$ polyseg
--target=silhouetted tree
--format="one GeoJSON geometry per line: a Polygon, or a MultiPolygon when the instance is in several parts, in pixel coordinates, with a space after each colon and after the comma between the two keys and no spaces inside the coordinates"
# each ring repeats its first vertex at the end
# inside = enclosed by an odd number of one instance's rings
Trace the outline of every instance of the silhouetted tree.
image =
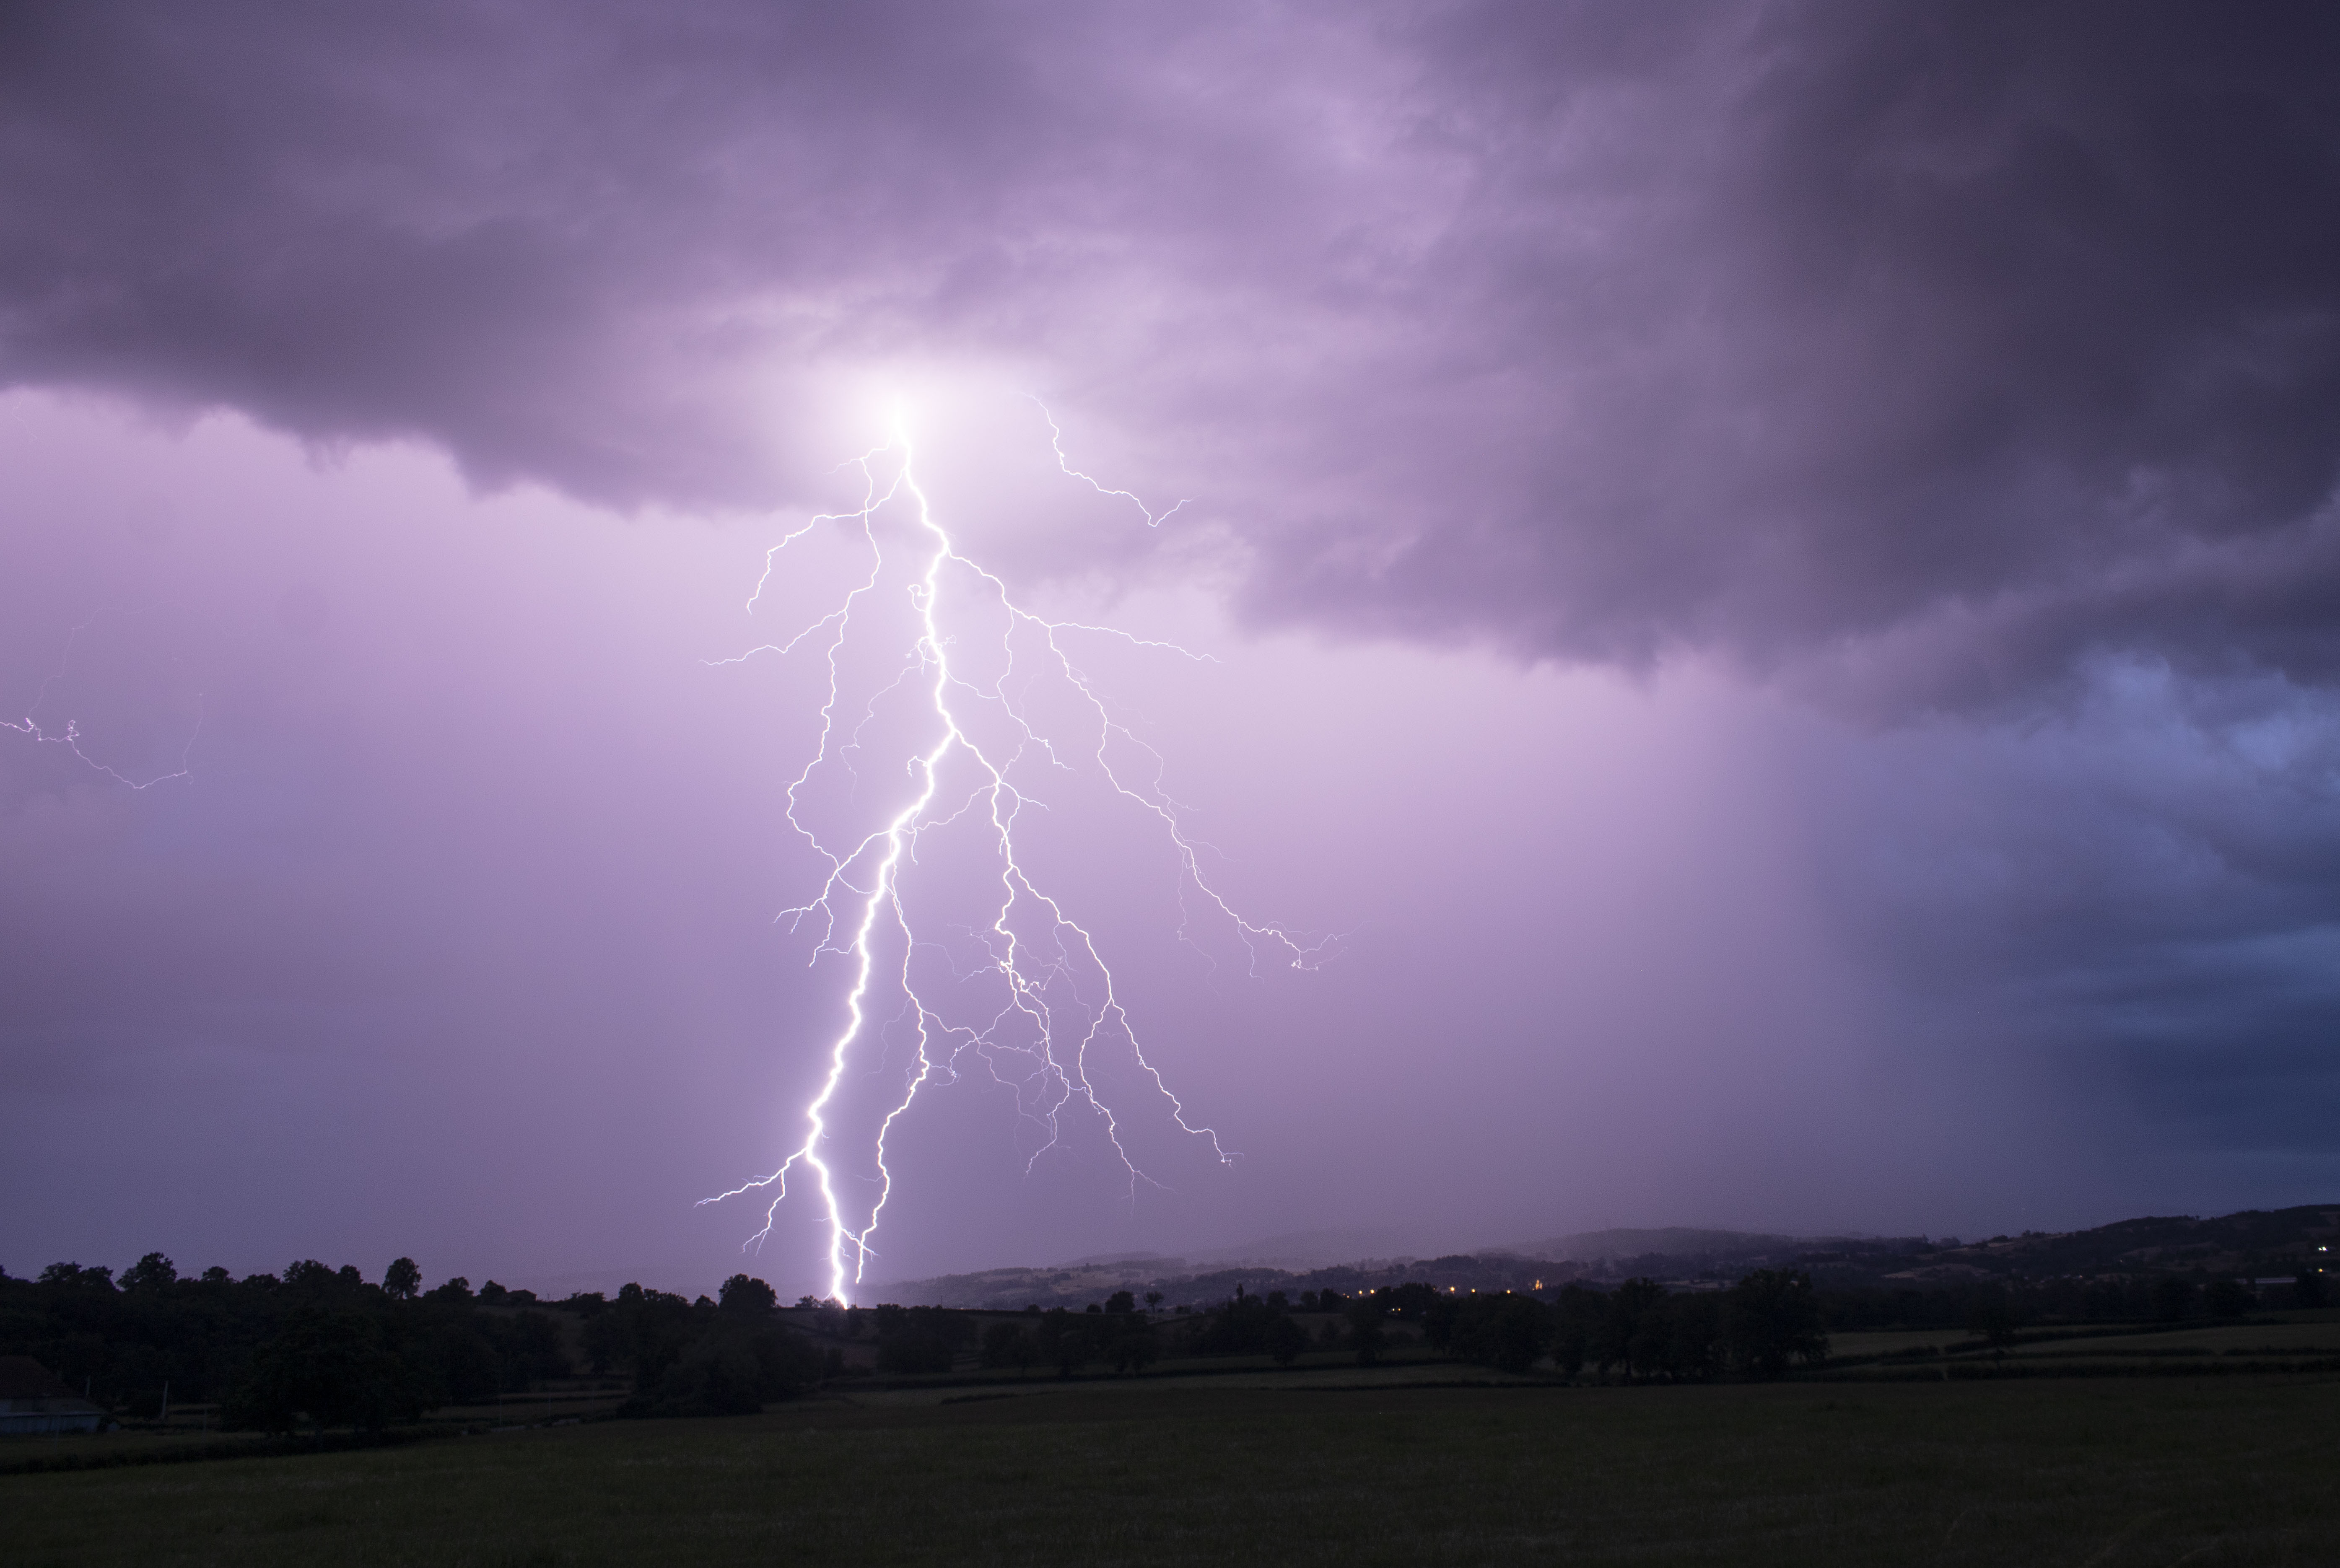
{"type": "MultiPolygon", "coordinates": [[[[155,1253],[129,1270],[119,1292],[107,1271],[57,1265],[39,1283],[0,1279],[0,1354],[34,1355],[105,1400],[142,1413],[157,1409],[166,1382],[175,1401],[225,1401],[231,1421],[284,1429],[292,1423],[379,1424],[451,1400],[471,1403],[568,1370],[557,1320],[540,1312],[480,1313],[465,1289],[408,1299],[367,1281],[357,1268],[303,1259],[276,1275],[258,1273],[239,1281],[216,1266],[192,1279],[179,1278],[170,1260],[155,1253]]],[[[607,1325],[598,1331],[601,1361],[610,1361],[607,1325]]]]}
{"type": "Polygon", "coordinates": [[[1554,1334],[1552,1353],[1555,1365],[1564,1375],[1573,1378],[1581,1374],[1605,1315],[1605,1304],[1600,1294],[1572,1283],[1561,1291],[1554,1305],[1554,1334]]]}
{"type": "Polygon", "coordinates": [[[112,1270],[105,1267],[84,1268],[74,1262],[58,1262],[45,1266],[36,1279],[36,1283],[43,1285],[95,1289],[101,1287],[111,1292],[113,1288],[112,1270]]]}
{"type": "Polygon", "coordinates": [[[1351,1303],[1345,1311],[1349,1327],[1349,1343],[1354,1351],[1358,1365],[1372,1365],[1377,1364],[1386,1345],[1387,1337],[1383,1321],[1383,1309],[1371,1299],[1362,1299],[1351,1303]]]}
{"type": "Polygon", "coordinates": [[[1633,1350],[1642,1318],[1666,1295],[1663,1287],[1646,1276],[1628,1279],[1608,1293],[1604,1309],[1588,1350],[1589,1357],[1605,1378],[1611,1367],[1622,1366],[1631,1373],[1633,1350]]]}
{"type": "Polygon", "coordinates": [[[688,1305],[697,1332],[653,1386],[640,1389],[620,1412],[620,1415],[649,1416],[753,1414],[768,1403],[792,1396],[818,1379],[828,1369],[828,1362],[806,1339],[771,1315],[726,1311],[703,1297],[688,1305]]]}
{"type": "Polygon", "coordinates": [[[1057,1366],[1061,1376],[1069,1378],[1094,1357],[1095,1346],[1086,1316],[1073,1314],[1064,1307],[1056,1307],[1043,1313],[1035,1330],[1041,1356],[1057,1366]]]}
{"type": "Polygon", "coordinates": [[[254,1354],[248,1374],[222,1406],[223,1426],[290,1433],[302,1414],[317,1428],[352,1425],[376,1430],[394,1420],[416,1419],[434,1401],[434,1392],[411,1366],[383,1345],[378,1327],[370,1318],[353,1312],[301,1308],[254,1354]]]}
{"type": "Polygon", "coordinates": [[[1526,1373],[1542,1355],[1552,1333],[1551,1315],[1542,1304],[1531,1295],[1505,1293],[1476,1294],[1459,1301],[1446,1345],[1456,1358],[1514,1374],[1526,1373]]]}
{"type": "Polygon", "coordinates": [[[1462,1300],[1451,1295],[1436,1295],[1416,1315],[1423,1325],[1424,1339],[1433,1349],[1442,1352],[1450,1351],[1462,1310],[1462,1300]]]}
{"type": "Polygon", "coordinates": [[[1702,1381],[1714,1377],[1729,1361],[1723,1335],[1726,1308],[1721,1292],[1701,1291],[1669,1295],[1661,1315],[1667,1334],[1662,1353],[1662,1369],[1668,1376],[1680,1380],[1702,1381]]]}
{"type": "Polygon", "coordinates": [[[1021,1371],[1029,1367],[1038,1357],[1038,1348],[1034,1336],[1024,1325],[1011,1321],[993,1323],[984,1332],[981,1342],[981,1355],[984,1365],[996,1370],[1012,1366],[1021,1371]]]}
{"type": "Polygon", "coordinates": [[[1809,1275],[1802,1271],[1765,1269],[1751,1272],[1723,1295],[1722,1336],[1730,1366],[1746,1376],[1769,1378],[1781,1375],[1794,1360],[1814,1365],[1827,1357],[1828,1340],[1819,1306],[1809,1275]]]}
{"type": "Polygon", "coordinates": [[[2003,1350],[2014,1343],[2017,1325],[2016,1315],[2004,1288],[1993,1287],[1978,1293],[1973,1299],[1966,1322],[1968,1331],[1984,1339],[1997,1350],[2003,1350]]]}
{"type": "Polygon", "coordinates": [[[1630,1376],[1637,1380],[1647,1381],[1675,1375],[1676,1322],[1680,1313],[1681,1298],[1663,1291],[1634,1317],[1632,1330],[1625,1344],[1625,1364],[1630,1376]]]}
{"type": "Polygon", "coordinates": [[[570,1371],[558,1327],[547,1315],[539,1311],[523,1311],[512,1315],[479,1315],[471,1327],[488,1345],[494,1355],[496,1393],[515,1392],[544,1379],[563,1375],[570,1371]]]}
{"type": "Polygon", "coordinates": [[[875,1309],[878,1363],[882,1370],[904,1374],[948,1372],[957,1352],[972,1338],[972,1321],[967,1315],[938,1307],[883,1305],[875,1309]]]}
{"type": "Polygon", "coordinates": [[[1307,1345],[1307,1333],[1289,1315],[1278,1315],[1268,1326],[1265,1333],[1265,1347],[1278,1365],[1290,1366],[1307,1345]]]}
{"type": "Polygon", "coordinates": [[[1234,1295],[1217,1308],[1191,1318],[1185,1327],[1185,1341],[1193,1353],[1211,1355],[1258,1355],[1268,1351],[1267,1335],[1271,1324],[1287,1315],[1277,1298],[1250,1295],[1238,1286],[1234,1295]]]}
{"type": "Polygon", "coordinates": [[[778,1304],[777,1293],[768,1284],[740,1273],[729,1277],[719,1290],[719,1301],[721,1310],[736,1315],[762,1316],[776,1311],[778,1304]]]}
{"type": "Polygon", "coordinates": [[[645,1288],[630,1281],[621,1287],[609,1310],[587,1323],[584,1335],[587,1351],[599,1365],[623,1365],[632,1375],[637,1391],[654,1389],[699,1332],[690,1303],[679,1295],[645,1288]]]}
{"type": "Polygon", "coordinates": [[[149,1252],[122,1275],[122,1285],[124,1290],[162,1289],[174,1284],[177,1278],[177,1271],[170,1259],[158,1252],[149,1252]]]}
{"type": "Polygon", "coordinates": [[[421,1270],[411,1257],[400,1256],[385,1271],[382,1283],[382,1290],[393,1300],[405,1301],[413,1299],[420,1292],[421,1280],[421,1270]]]}
{"type": "Polygon", "coordinates": [[[1141,1316],[1132,1314],[1120,1315],[1106,1331],[1105,1356],[1116,1372],[1127,1374],[1141,1372],[1159,1357],[1159,1341],[1153,1325],[1141,1316]]]}

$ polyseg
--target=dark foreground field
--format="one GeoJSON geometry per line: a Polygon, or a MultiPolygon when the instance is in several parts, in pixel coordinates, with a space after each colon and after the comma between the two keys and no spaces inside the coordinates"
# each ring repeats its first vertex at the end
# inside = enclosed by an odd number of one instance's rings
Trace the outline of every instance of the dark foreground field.
{"type": "Polygon", "coordinates": [[[958,1404],[803,1404],[733,1420],[611,1424],[461,1438],[371,1452],[0,1477],[0,1515],[11,1563],[1540,1563],[2326,1564],[2340,1558],[2340,1381],[2229,1378],[1605,1389],[1187,1390],[1087,1384],[958,1404]]]}

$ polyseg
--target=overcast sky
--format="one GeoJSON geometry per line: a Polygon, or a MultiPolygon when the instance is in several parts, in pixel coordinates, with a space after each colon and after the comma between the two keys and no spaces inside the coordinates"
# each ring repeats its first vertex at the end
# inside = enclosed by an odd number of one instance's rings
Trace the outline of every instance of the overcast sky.
{"type": "MultiPolygon", "coordinates": [[[[2332,1199],[2340,1172],[2340,20],[2311,5],[89,5],[0,9],[0,1264],[387,1262],[514,1283],[711,1286],[765,1222],[762,1202],[695,1206],[788,1157],[845,1021],[854,965],[788,919],[828,868],[787,818],[788,784],[819,751],[828,637],[770,653],[871,575],[851,460],[904,428],[936,518],[1036,613],[1130,632],[1066,634],[1211,884],[1245,920],[1333,938],[1314,968],[1250,960],[1238,927],[1198,903],[1164,822],[1071,766],[1030,797],[1029,852],[1110,965],[1127,1023],[1096,1059],[1141,1183],[1080,1116],[1047,1151],[1010,1041],[931,1075],[887,1136],[891,1188],[869,1279],[1334,1229],[1377,1251],[1452,1251],[1614,1224],[1983,1233],[2332,1199]],[[1129,1031],[1189,1115],[1243,1158],[1222,1165],[1131,1067],[1129,1031]]],[[[882,581],[838,659],[861,748],[809,776],[807,820],[848,841],[887,819],[921,734],[887,684],[917,656],[912,514],[876,521],[882,581]]],[[[935,835],[910,901],[949,1020],[980,1014],[982,837],[935,835]]],[[[830,1147],[850,1212],[875,1202],[867,1147],[916,1057],[876,1026],[849,1057],[830,1147]]],[[[826,1287],[828,1219],[801,1185],[748,1265],[789,1293],[826,1287]]],[[[1020,666],[1026,717],[1080,731],[1078,689],[1020,666]]],[[[952,581],[953,650],[996,633],[973,578],[952,581]]]]}

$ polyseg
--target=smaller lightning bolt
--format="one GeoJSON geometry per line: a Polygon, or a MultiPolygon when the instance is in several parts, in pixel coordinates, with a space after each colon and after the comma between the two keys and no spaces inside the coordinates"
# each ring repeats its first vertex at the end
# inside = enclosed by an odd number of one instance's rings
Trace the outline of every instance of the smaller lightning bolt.
{"type": "Polygon", "coordinates": [[[1084,481],[1102,495],[1127,501],[1136,507],[1149,528],[1156,528],[1189,502],[1192,498],[1183,498],[1157,516],[1135,493],[1107,486],[1089,474],[1073,467],[1062,445],[1062,432],[1044,402],[1036,395],[1030,399],[1039,409],[1049,428],[1052,448],[1061,471],[1068,476],[1084,481]]]}
{"type": "Polygon", "coordinates": [[[189,757],[202,729],[203,715],[199,705],[195,726],[183,749],[178,769],[141,780],[133,779],[88,755],[81,747],[82,734],[77,720],[67,719],[62,732],[51,732],[35,718],[53,688],[66,673],[74,643],[84,628],[78,624],[72,629],[55,670],[45,679],[26,716],[20,721],[0,720],[0,726],[25,735],[37,743],[64,745],[82,763],[134,790],[144,790],[160,783],[190,776],[189,757]]]}
{"type": "MultiPolygon", "coordinates": [[[[1197,915],[1222,921],[1245,943],[1254,974],[1264,958],[1309,969],[1328,943],[1243,918],[1208,882],[1177,804],[1161,787],[1162,758],[1116,719],[1066,645],[1068,636],[1102,635],[1198,660],[1208,656],[1103,626],[1046,619],[1017,605],[1002,581],[958,550],[916,478],[913,446],[897,422],[887,442],[851,461],[864,480],[858,510],[811,517],[769,549],[748,609],[755,610],[783,550],[823,523],[854,527],[868,550],[868,573],[827,612],[790,637],[711,664],[821,647],[828,673],[817,748],[785,792],[788,824],[829,868],[815,895],[779,918],[815,935],[810,963],[829,953],[846,958],[852,976],[820,1087],[803,1110],[804,1138],[775,1169],[705,1202],[769,1192],[764,1225],[748,1245],[768,1237],[793,1171],[808,1173],[828,1224],[829,1294],[841,1300],[862,1280],[894,1183],[887,1163],[887,1139],[925,1086],[977,1069],[1015,1092],[1019,1110],[1043,1135],[1026,1168],[1063,1144],[1066,1112],[1093,1113],[1130,1185],[1160,1185],[1137,1166],[1123,1138],[1125,1111],[1108,1100],[1091,1067],[1097,1052],[1117,1049],[1166,1110],[1169,1123],[1228,1164],[1237,1158],[1211,1126],[1196,1122],[1146,1055],[1095,933],[1046,888],[1018,849],[1018,825],[1026,809],[1046,810],[1024,780],[1030,771],[1087,769],[1156,826],[1177,865],[1182,940],[1197,915]],[[850,766],[883,698],[922,691],[925,736],[901,759],[909,798],[859,837],[832,843],[802,817],[805,791],[824,765],[850,766]],[[919,954],[950,950],[922,929],[910,891],[922,839],[955,829],[979,833],[991,868],[988,924],[963,930],[976,963],[951,970],[946,997],[914,971],[919,954]],[[844,727],[842,656],[887,570],[878,515],[900,501],[914,514],[913,640],[894,674],[844,727]],[[849,1077],[882,1071],[887,1028],[907,1036],[899,1089],[861,1147],[872,1192],[850,1195],[838,1163],[839,1092],[849,1077]],[[1079,739],[1053,733],[1036,713],[1032,691],[1044,684],[1072,696],[1084,718],[1079,739]],[[1133,782],[1110,754],[1125,745],[1150,760],[1151,779],[1133,782]],[[998,666],[986,679],[971,652],[987,621],[1000,628],[987,646],[998,666]],[[973,983],[989,995],[971,1008],[951,1003],[973,983]]],[[[1066,474],[1136,506],[1151,527],[1171,515],[1071,468],[1052,417],[1052,446],[1066,474]]]]}

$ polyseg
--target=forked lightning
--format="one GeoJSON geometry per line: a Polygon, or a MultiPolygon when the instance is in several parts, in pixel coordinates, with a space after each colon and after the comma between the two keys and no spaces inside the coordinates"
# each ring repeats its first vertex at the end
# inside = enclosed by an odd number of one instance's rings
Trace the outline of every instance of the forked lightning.
{"type": "MultiPolygon", "coordinates": [[[[1181,1134],[1205,1143],[1222,1164],[1236,1158],[1210,1126],[1195,1122],[1145,1056],[1096,937],[1036,876],[1016,843],[1022,814],[1046,809],[1026,790],[1033,769],[1086,769],[1155,824],[1175,857],[1181,908],[1227,923],[1258,962],[1312,968],[1324,943],[1241,917],[1208,882],[1176,806],[1155,780],[1133,784],[1111,759],[1117,748],[1161,759],[1115,718],[1066,646],[1075,636],[1105,635],[1194,658],[1188,650],[1102,627],[1046,619],[1018,606],[1001,580],[957,549],[917,477],[912,444],[897,422],[887,442],[854,461],[864,481],[858,510],[811,517],[769,550],[749,609],[755,610],[783,551],[818,527],[854,528],[868,551],[869,573],[832,609],[792,637],[720,663],[819,646],[828,668],[817,749],[786,790],[788,823],[828,867],[815,896],[781,917],[817,937],[809,963],[830,952],[847,958],[852,977],[820,1087],[803,1109],[804,1137],[774,1171],[705,1202],[769,1192],[764,1225],[749,1245],[768,1238],[793,1174],[809,1176],[827,1222],[829,1295],[844,1301],[863,1277],[894,1182],[886,1162],[887,1138],[925,1085],[977,1067],[1016,1092],[1018,1108],[1041,1132],[1026,1169],[1063,1141],[1068,1110],[1093,1112],[1134,1194],[1146,1176],[1124,1142],[1124,1116],[1096,1081],[1097,1053],[1113,1049],[1181,1134]],[[859,836],[833,840],[806,820],[806,793],[824,767],[850,767],[885,696],[920,691],[918,737],[904,752],[911,798],[859,836]],[[972,969],[950,968],[948,998],[913,971],[919,954],[951,951],[935,932],[922,932],[905,884],[918,873],[921,840],[952,828],[981,837],[988,928],[962,930],[972,969]],[[898,504],[911,512],[909,556],[912,642],[893,679],[872,694],[846,729],[841,664],[856,643],[886,634],[874,602],[889,563],[879,516],[898,504]],[[886,1073],[887,1027],[897,1025],[908,1048],[900,1086],[862,1156],[875,1177],[857,1202],[838,1166],[838,1095],[850,1075],[886,1073]],[[1077,739],[1036,712],[1035,693],[1049,687],[1080,717],[1077,739]],[[998,627],[987,676],[971,650],[987,623],[998,627]],[[974,1018],[954,1015],[970,985],[985,997],[974,1018]]],[[[1151,527],[1169,517],[1071,467],[1052,417],[1050,443],[1064,473],[1135,506],[1151,527]]]]}

